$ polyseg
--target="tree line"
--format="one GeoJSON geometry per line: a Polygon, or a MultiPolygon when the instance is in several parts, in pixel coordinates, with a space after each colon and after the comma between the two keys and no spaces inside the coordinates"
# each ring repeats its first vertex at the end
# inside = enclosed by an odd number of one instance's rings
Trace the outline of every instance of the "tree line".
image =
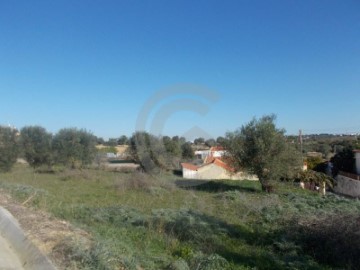
{"type": "Polygon", "coordinates": [[[45,128],[38,126],[28,126],[21,129],[20,132],[12,128],[0,126],[0,170],[4,172],[9,171],[13,166],[18,158],[22,157],[28,162],[30,166],[36,169],[41,166],[47,166],[50,168],[56,164],[67,166],[73,168],[81,167],[92,163],[96,154],[96,137],[92,134],[84,129],[70,128],[64,128],[54,135],[46,131],[45,128]]]}
{"type": "MultiPolygon", "coordinates": [[[[24,158],[34,170],[44,165],[50,168],[55,165],[61,165],[72,168],[80,168],[92,164],[99,151],[96,147],[100,140],[90,132],[83,129],[71,128],[63,128],[54,135],[41,126],[27,126],[18,131],[9,127],[0,126],[0,171],[5,172],[11,169],[19,157],[24,158]]],[[[190,142],[187,142],[185,138],[176,136],[171,138],[168,136],[155,136],[146,132],[136,132],[129,138],[122,137],[129,146],[128,155],[142,166],[146,171],[150,171],[155,168],[149,167],[143,153],[150,153],[152,162],[162,169],[173,169],[178,167],[181,160],[189,160],[194,158],[194,153],[190,142]]]]}
{"type": "MultiPolygon", "coordinates": [[[[299,147],[290,137],[285,135],[285,130],[277,127],[275,123],[276,115],[265,115],[259,119],[255,118],[235,131],[229,132],[223,137],[219,137],[216,141],[212,139],[208,140],[201,138],[196,139],[193,144],[182,137],[156,136],[144,131],[135,132],[129,139],[125,136],[120,137],[128,146],[128,156],[139,164],[144,171],[151,173],[163,170],[172,170],[180,168],[180,162],[194,159],[194,145],[222,145],[226,150],[225,160],[231,165],[235,172],[244,171],[257,175],[264,190],[271,191],[276,180],[283,179],[295,178],[295,174],[302,170],[304,159],[299,147]]],[[[34,169],[44,165],[50,167],[59,164],[73,168],[78,168],[91,164],[94,160],[97,153],[96,144],[100,143],[98,138],[86,130],[74,128],[65,128],[53,135],[40,126],[29,126],[21,129],[19,135],[16,130],[5,127],[0,127],[0,170],[9,171],[20,154],[34,169]]]]}

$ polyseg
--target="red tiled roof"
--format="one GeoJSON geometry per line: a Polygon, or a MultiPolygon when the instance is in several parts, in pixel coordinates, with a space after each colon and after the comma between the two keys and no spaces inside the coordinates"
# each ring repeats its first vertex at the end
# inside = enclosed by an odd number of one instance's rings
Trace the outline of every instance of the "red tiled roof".
{"type": "Polygon", "coordinates": [[[233,168],[229,165],[221,158],[208,157],[205,161],[205,162],[206,163],[199,167],[202,167],[207,166],[211,164],[214,164],[225,169],[226,170],[233,172],[235,171],[234,168],[233,168]]]}
{"type": "Polygon", "coordinates": [[[221,160],[222,159],[215,158],[214,162],[213,163],[229,171],[232,171],[233,173],[234,169],[226,163],[221,160]]]}
{"type": "Polygon", "coordinates": [[[181,163],[181,166],[186,169],[196,171],[198,170],[198,167],[195,165],[188,163],[181,163]]]}

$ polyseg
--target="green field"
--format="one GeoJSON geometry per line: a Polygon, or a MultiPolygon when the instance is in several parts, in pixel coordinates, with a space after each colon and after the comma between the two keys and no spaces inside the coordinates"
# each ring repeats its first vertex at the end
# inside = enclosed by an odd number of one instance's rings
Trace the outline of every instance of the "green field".
{"type": "Polygon", "coordinates": [[[227,181],[205,182],[200,185],[184,188],[180,178],[169,173],[153,176],[137,173],[126,173],[112,172],[93,169],[79,170],[59,170],[55,173],[36,173],[25,165],[17,165],[10,173],[0,174],[0,188],[8,192],[19,202],[29,200],[32,207],[44,210],[59,218],[64,219],[92,234],[93,242],[92,246],[83,246],[78,243],[69,243],[68,249],[71,269],[328,269],[356,269],[359,262],[359,237],[351,230],[359,219],[360,201],[338,197],[332,194],[322,197],[316,193],[300,190],[294,183],[279,183],[274,194],[262,193],[259,182],[243,181],[227,181]],[[337,246],[332,249],[331,244],[335,241],[337,246]],[[342,256],[343,249],[348,253],[342,256]],[[350,221],[342,225],[343,220],[350,221]]]}

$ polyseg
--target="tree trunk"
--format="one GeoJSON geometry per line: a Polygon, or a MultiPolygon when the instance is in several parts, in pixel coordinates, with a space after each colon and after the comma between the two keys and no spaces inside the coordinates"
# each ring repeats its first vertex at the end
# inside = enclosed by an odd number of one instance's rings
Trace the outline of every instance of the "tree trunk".
{"type": "Polygon", "coordinates": [[[262,190],[268,193],[270,193],[274,192],[274,186],[269,182],[271,181],[265,180],[261,180],[260,178],[260,182],[262,186],[262,190]]]}

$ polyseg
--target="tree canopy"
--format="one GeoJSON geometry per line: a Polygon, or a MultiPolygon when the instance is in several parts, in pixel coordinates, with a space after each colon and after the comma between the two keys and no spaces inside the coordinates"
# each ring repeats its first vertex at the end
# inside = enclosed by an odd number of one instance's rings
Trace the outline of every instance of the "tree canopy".
{"type": "Polygon", "coordinates": [[[284,134],[286,130],[277,128],[275,124],[276,115],[266,115],[259,119],[255,118],[235,132],[231,132],[227,134],[226,147],[233,165],[236,170],[246,170],[257,175],[264,190],[271,191],[273,185],[273,181],[280,179],[278,178],[289,176],[296,168],[300,170],[302,163],[301,154],[295,150],[294,146],[287,142],[284,134]]]}
{"type": "Polygon", "coordinates": [[[83,129],[79,130],[75,128],[64,128],[59,131],[53,138],[53,147],[57,163],[69,166],[73,168],[79,167],[90,164],[94,160],[96,153],[96,137],[87,131],[83,129]]]}
{"type": "Polygon", "coordinates": [[[5,172],[9,171],[12,168],[16,161],[18,156],[18,150],[17,135],[17,131],[11,128],[7,127],[0,126],[0,171],[5,172]]]}
{"type": "Polygon", "coordinates": [[[21,134],[20,139],[20,144],[25,158],[28,163],[34,168],[38,167],[42,165],[46,165],[50,166],[52,161],[52,135],[43,128],[39,126],[29,126],[21,129],[20,134],[21,134]]]}

